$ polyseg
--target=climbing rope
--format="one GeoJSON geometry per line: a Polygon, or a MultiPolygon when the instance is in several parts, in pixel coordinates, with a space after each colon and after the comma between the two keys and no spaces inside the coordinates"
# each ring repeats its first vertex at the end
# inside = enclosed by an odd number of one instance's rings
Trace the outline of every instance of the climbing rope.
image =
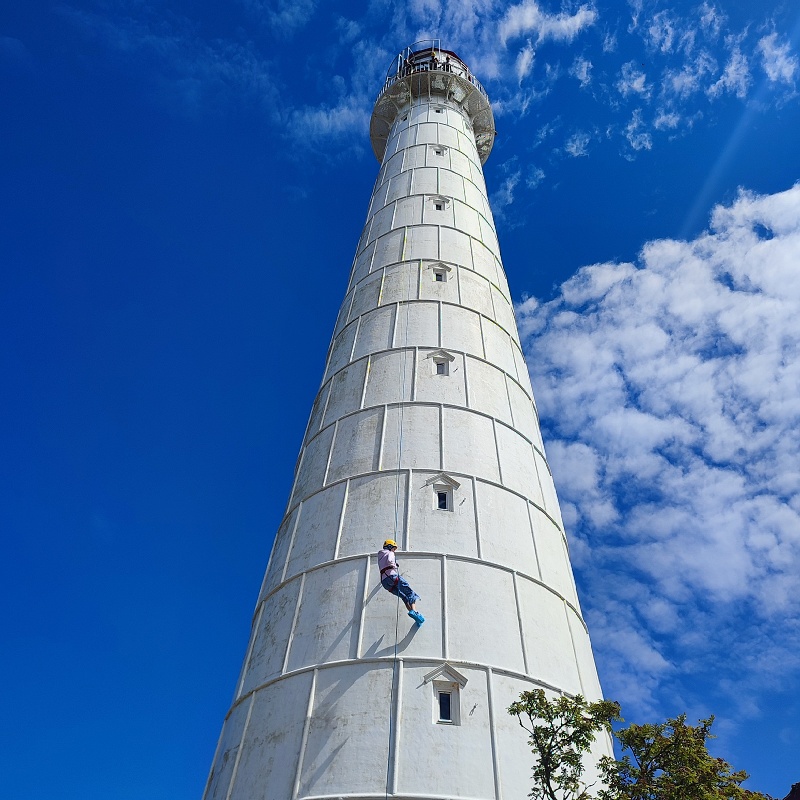
{"type": "MultiPolygon", "coordinates": [[[[407,283],[405,301],[405,325],[399,376],[400,400],[398,410],[397,460],[396,477],[394,539],[397,541],[400,524],[399,520],[400,508],[399,504],[403,442],[403,429],[406,392],[410,309],[412,278],[412,266],[409,262],[407,266],[407,283]]],[[[387,758],[385,788],[385,800],[388,800],[392,752],[392,740],[395,733],[394,719],[395,697],[395,685],[398,678],[398,648],[400,597],[398,592],[396,597],[394,651],[392,665],[392,677],[390,697],[389,729],[387,749],[387,758]]],[[[405,265],[407,250],[413,231],[413,222],[411,227],[405,227],[403,246],[400,263],[405,265]]],[[[413,112],[413,91],[411,91],[411,109],[413,112]]],[[[409,483],[406,488],[406,493],[410,493],[410,474],[409,483]]],[[[413,75],[410,80],[413,89],[413,75]]]]}

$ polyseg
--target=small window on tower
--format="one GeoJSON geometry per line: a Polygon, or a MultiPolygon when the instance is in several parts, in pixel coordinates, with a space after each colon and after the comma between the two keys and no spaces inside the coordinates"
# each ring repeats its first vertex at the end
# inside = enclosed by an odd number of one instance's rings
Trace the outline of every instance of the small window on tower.
{"type": "Polygon", "coordinates": [[[444,210],[444,202],[442,201],[434,201],[434,208],[437,210],[444,210]]]}
{"type": "Polygon", "coordinates": [[[452,487],[444,485],[434,485],[435,506],[435,510],[452,511],[453,507],[453,502],[452,487]]]}
{"type": "Polygon", "coordinates": [[[436,364],[436,369],[437,375],[447,375],[447,366],[445,362],[440,362],[436,364]]]}
{"type": "Polygon", "coordinates": [[[447,274],[445,270],[434,270],[434,278],[436,282],[446,282],[447,278],[447,274]]]}
{"type": "Polygon", "coordinates": [[[443,109],[439,108],[436,108],[434,113],[441,114],[443,113],[443,109]]]}
{"type": "Polygon", "coordinates": [[[451,723],[453,722],[451,701],[452,697],[450,692],[442,691],[438,691],[439,709],[439,717],[438,721],[451,723]]]}

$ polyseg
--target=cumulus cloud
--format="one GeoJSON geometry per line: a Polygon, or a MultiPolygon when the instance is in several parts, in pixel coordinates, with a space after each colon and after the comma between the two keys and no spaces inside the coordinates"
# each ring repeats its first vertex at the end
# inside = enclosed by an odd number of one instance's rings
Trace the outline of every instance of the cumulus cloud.
{"type": "Polygon", "coordinates": [[[535,34],[538,43],[548,40],[571,42],[583,30],[597,22],[597,11],[589,5],[582,5],[572,14],[565,12],[550,14],[542,10],[536,0],[524,0],[524,2],[510,7],[499,21],[499,34],[501,42],[505,45],[510,39],[529,34],[535,34]]]}
{"type": "Polygon", "coordinates": [[[762,60],[762,66],[770,81],[792,84],[798,71],[798,57],[791,54],[790,44],[786,42],[779,42],[777,33],[773,32],[759,40],[757,48],[762,60]]]}
{"type": "Polygon", "coordinates": [[[575,543],[573,557],[587,587],[588,614],[607,691],[647,712],[661,700],[690,691],[681,678],[701,670],[714,675],[714,687],[756,687],[800,670],[800,419],[800,286],[800,184],[779,194],[759,196],[743,191],[732,205],[714,209],[710,230],[692,241],[658,240],[645,245],[636,263],[604,263],[582,268],[548,304],[529,299],[516,309],[553,468],[575,543]]]}

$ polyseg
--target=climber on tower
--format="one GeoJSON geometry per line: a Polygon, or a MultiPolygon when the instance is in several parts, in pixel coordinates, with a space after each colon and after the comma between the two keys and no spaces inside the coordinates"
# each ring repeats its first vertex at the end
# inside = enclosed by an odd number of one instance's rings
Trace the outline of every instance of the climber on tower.
{"type": "Polygon", "coordinates": [[[387,538],[378,554],[378,564],[382,586],[388,591],[402,599],[408,611],[408,615],[420,626],[425,620],[422,614],[415,610],[415,604],[420,598],[411,588],[407,581],[400,576],[395,555],[397,548],[396,541],[387,538]]]}

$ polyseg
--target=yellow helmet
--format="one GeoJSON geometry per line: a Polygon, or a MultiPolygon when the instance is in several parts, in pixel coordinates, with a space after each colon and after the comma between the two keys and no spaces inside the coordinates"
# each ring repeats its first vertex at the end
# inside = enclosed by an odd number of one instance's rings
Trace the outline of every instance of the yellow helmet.
{"type": "Polygon", "coordinates": [[[392,547],[397,548],[397,542],[391,539],[386,539],[383,545],[384,548],[388,547],[392,547]]]}

